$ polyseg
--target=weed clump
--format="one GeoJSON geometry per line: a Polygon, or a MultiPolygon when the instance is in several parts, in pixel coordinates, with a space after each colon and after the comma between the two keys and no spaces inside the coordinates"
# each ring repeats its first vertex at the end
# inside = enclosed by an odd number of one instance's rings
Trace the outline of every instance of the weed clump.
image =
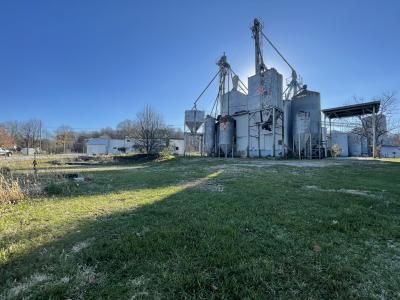
{"type": "MultiPolygon", "coordinates": [[[[19,174],[17,175],[10,173],[6,175],[4,173],[0,173],[0,205],[5,204],[15,204],[21,200],[48,195],[49,196],[56,196],[69,194],[74,184],[78,185],[78,183],[73,182],[74,178],[70,178],[62,174],[55,173],[45,176],[40,176],[29,174],[19,174]]],[[[89,176],[87,179],[83,178],[85,182],[90,180],[89,176]]]]}
{"type": "Polygon", "coordinates": [[[61,195],[65,193],[66,188],[65,184],[61,184],[54,181],[50,181],[44,188],[43,191],[48,195],[53,196],[57,195],[61,195]]]}
{"type": "Polygon", "coordinates": [[[0,204],[7,203],[15,203],[25,198],[25,195],[18,180],[11,177],[5,177],[4,175],[0,174],[0,204]]]}
{"type": "Polygon", "coordinates": [[[45,178],[42,179],[43,188],[43,192],[49,196],[54,196],[67,195],[71,193],[73,187],[79,185],[79,182],[86,182],[86,177],[82,177],[78,174],[74,173],[68,173],[66,174],[56,174],[51,177],[45,178]]]}

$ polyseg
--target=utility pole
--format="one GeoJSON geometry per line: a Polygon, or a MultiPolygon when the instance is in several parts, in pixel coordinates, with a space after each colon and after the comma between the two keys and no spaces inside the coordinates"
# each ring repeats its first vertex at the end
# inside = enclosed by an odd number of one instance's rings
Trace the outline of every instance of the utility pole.
{"type": "Polygon", "coordinates": [[[39,124],[39,148],[41,152],[42,150],[42,122],[40,119],[39,124]]]}

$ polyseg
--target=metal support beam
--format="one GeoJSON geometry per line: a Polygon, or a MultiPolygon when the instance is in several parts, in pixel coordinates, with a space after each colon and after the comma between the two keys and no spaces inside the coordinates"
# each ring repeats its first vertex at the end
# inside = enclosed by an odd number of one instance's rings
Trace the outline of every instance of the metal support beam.
{"type": "Polygon", "coordinates": [[[325,152],[325,158],[327,158],[328,142],[327,138],[328,136],[327,131],[326,116],[324,113],[324,120],[325,136],[325,150],[324,148],[325,152]]]}
{"type": "MultiPolygon", "coordinates": [[[[330,127],[329,132],[330,146],[331,148],[332,146],[332,131],[331,122],[331,118],[329,118],[329,129],[330,127]]],[[[332,157],[332,152],[330,153],[331,155],[332,157]]]]}
{"type": "Polygon", "coordinates": [[[257,125],[258,131],[258,156],[260,159],[261,155],[260,142],[260,124],[257,125]]]}
{"type": "Polygon", "coordinates": [[[373,141],[372,146],[373,146],[372,157],[375,158],[376,154],[376,115],[375,106],[373,106],[372,124],[373,141]]]}
{"type": "Polygon", "coordinates": [[[299,132],[298,136],[299,144],[298,149],[299,159],[301,159],[301,133],[299,132]]]}
{"type": "Polygon", "coordinates": [[[250,114],[248,114],[248,137],[247,152],[247,156],[249,159],[250,155],[250,114]]]}
{"type": "Polygon", "coordinates": [[[276,158],[275,157],[275,134],[276,126],[275,113],[275,109],[273,106],[272,111],[272,119],[273,117],[272,124],[272,134],[273,138],[272,145],[272,157],[276,158]]]}

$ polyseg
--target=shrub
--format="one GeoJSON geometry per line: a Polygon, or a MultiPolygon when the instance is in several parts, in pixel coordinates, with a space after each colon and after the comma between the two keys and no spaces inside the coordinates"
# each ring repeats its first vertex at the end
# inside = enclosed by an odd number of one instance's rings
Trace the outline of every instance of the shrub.
{"type": "Polygon", "coordinates": [[[168,148],[163,148],[158,154],[158,160],[168,160],[174,158],[174,156],[173,156],[168,148]]]}
{"type": "Polygon", "coordinates": [[[334,157],[340,156],[342,152],[342,150],[340,146],[341,145],[335,144],[334,144],[331,149],[332,155],[334,157]]]}
{"type": "Polygon", "coordinates": [[[58,195],[62,195],[68,193],[70,190],[70,185],[67,183],[63,182],[49,181],[44,187],[43,191],[48,195],[53,196],[58,195]]]}

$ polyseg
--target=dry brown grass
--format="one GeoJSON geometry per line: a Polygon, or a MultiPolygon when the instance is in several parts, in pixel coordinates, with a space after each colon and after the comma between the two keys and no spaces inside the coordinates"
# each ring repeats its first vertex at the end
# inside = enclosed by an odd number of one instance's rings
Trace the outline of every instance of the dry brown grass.
{"type": "Polygon", "coordinates": [[[44,181],[35,174],[15,174],[8,170],[4,172],[4,168],[0,170],[0,205],[5,204],[14,204],[22,200],[33,197],[44,195],[43,187],[48,179],[44,181]]]}
{"type": "Polygon", "coordinates": [[[15,179],[11,177],[6,178],[4,175],[0,174],[0,204],[7,203],[15,203],[25,198],[25,195],[22,188],[21,187],[19,180],[15,179]]]}

